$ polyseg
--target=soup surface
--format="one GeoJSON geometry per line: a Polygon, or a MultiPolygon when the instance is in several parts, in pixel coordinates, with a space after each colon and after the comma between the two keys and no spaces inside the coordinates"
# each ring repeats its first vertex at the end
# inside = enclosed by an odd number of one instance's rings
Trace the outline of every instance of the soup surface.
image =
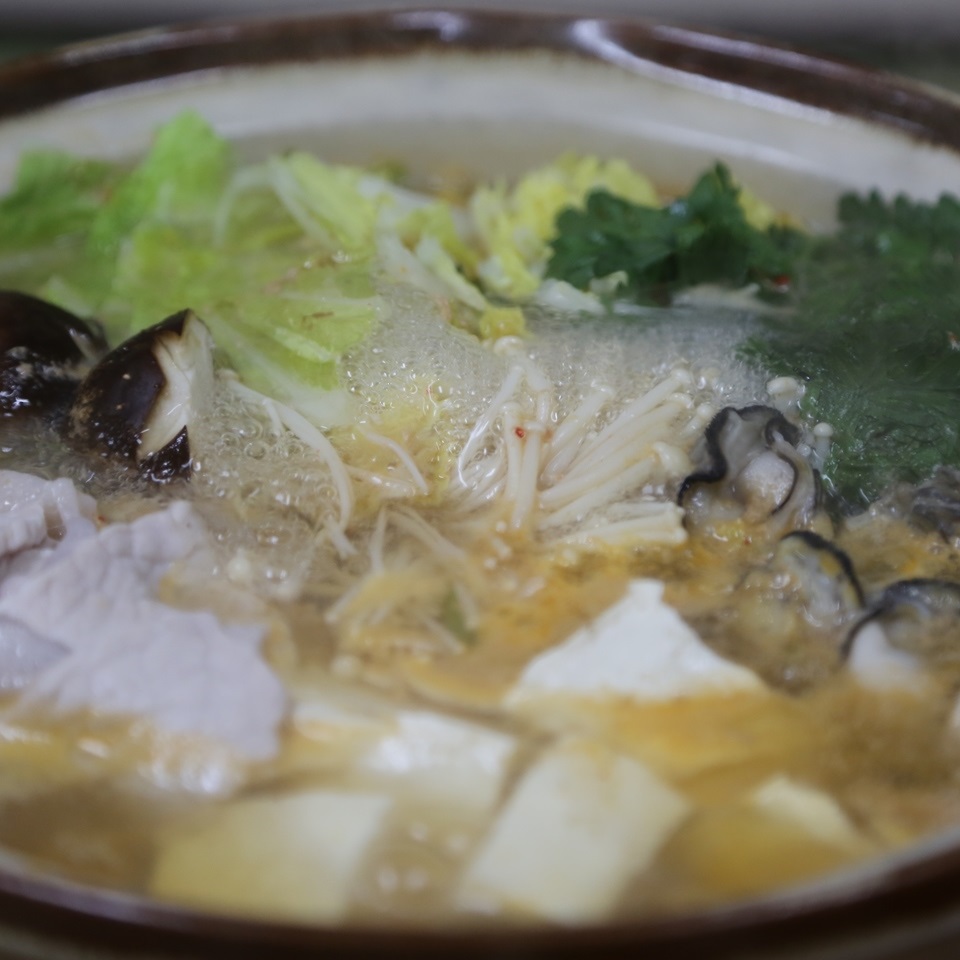
{"type": "Polygon", "coordinates": [[[0,202],[0,468],[0,843],[8,866],[207,909],[314,923],[582,923],[673,914],[782,891],[882,857],[958,823],[960,576],[956,339],[951,332],[960,205],[844,198],[835,237],[810,237],[717,167],[673,198],[618,160],[567,155],[511,184],[469,184],[451,170],[410,185],[403,170],[338,167],[297,151],[243,167],[198,116],[184,115],[158,132],[152,151],[133,169],[46,152],[25,156],[15,189],[0,202]]]}

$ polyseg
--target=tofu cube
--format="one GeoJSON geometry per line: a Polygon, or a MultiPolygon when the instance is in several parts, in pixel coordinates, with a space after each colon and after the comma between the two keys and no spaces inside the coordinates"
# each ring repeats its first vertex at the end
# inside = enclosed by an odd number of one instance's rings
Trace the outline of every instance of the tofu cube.
{"type": "Polygon", "coordinates": [[[497,803],[516,745],[513,737],[479,725],[427,711],[400,711],[393,730],[358,758],[357,770],[396,782],[397,786],[441,803],[456,805],[461,812],[488,813],[497,803]]]}
{"type": "Polygon", "coordinates": [[[714,653],[662,598],[664,584],[655,580],[636,580],[630,584],[626,597],[562,643],[531,660],[505,700],[509,707],[521,707],[534,700],[557,695],[582,698],[627,697],[639,701],[664,701],[692,695],[764,690],[762,682],[753,672],[714,653]]]}
{"type": "Polygon", "coordinates": [[[249,799],[228,804],[201,828],[181,834],[162,850],[150,886],[156,896],[211,910],[310,922],[328,922],[340,918],[348,906],[352,879],[369,847],[381,829],[392,803],[387,797],[375,794],[314,790],[284,796],[249,799]]]}
{"type": "Polygon", "coordinates": [[[790,823],[809,834],[818,841],[837,846],[851,846],[862,842],[859,833],[837,801],[825,792],[797,782],[785,776],[777,776],[767,781],[754,791],[750,798],[753,806],[765,814],[790,823]]]}
{"type": "Polygon", "coordinates": [[[569,738],[549,749],[522,778],[463,876],[458,893],[459,905],[469,910],[491,912],[501,910],[572,924],[600,920],[611,912],[628,881],[648,867],[663,844],[688,813],[689,803],[639,762],[617,754],[600,743],[582,738],[569,738]]]}

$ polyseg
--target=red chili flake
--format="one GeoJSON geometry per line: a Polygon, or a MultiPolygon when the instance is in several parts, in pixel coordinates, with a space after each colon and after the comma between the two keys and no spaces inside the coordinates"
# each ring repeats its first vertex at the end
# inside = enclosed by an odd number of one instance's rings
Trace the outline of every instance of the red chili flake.
{"type": "Polygon", "coordinates": [[[520,439],[524,439],[526,431],[523,427],[519,426],[515,428],[515,435],[520,439]]]}

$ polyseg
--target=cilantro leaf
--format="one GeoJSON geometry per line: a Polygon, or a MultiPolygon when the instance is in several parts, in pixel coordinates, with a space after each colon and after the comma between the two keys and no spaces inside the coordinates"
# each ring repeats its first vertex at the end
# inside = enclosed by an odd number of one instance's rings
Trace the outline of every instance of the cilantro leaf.
{"type": "Polygon", "coordinates": [[[940,465],[960,463],[960,203],[947,195],[934,204],[916,203],[901,196],[889,203],[874,192],[866,197],[847,195],[839,203],[840,228],[834,236],[817,238],[809,257],[797,266],[797,311],[788,317],[762,317],[768,331],[744,343],[742,354],[774,373],[795,375],[807,385],[802,407],[811,419],[829,422],[835,430],[832,451],[823,473],[837,495],[851,506],[868,504],[895,481],[923,481],[940,465]]]}
{"type": "Polygon", "coordinates": [[[546,276],[566,281],[579,289],[587,289],[592,281],[620,273],[624,277],[615,294],[641,302],[665,302],[680,289],[702,283],[720,283],[735,287],[788,274],[802,241],[795,231],[774,227],[761,231],[750,224],[739,201],[739,190],[725,165],[718,164],[699,179],[687,195],[660,209],[642,206],[604,191],[591,192],[583,209],[566,209],[559,214],[546,276]]]}

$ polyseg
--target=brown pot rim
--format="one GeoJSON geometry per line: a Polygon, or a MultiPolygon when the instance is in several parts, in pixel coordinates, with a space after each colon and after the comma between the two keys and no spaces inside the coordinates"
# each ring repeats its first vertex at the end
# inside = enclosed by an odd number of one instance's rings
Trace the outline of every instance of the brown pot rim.
{"type": "Polygon", "coordinates": [[[518,12],[505,10],[424,8],[198,22],[155,28],[76,44],[0,65],[0,119],[120,87],[206,71],[342,58],[404,56],[425,49],[449,48],[483,53],[540,49],[613,63],[629,71],[652,64],[720,83],[732,85],[896,129],[916,139],[960,150],[960,100],[933,88],[842,60],[816,55],[785,45],[723,32],[656,23],[629,17],[594,18],[580,15],[518,12]]]}
{"type": "MultiPolygon", "coordinates": [[[[429,49],[478,53],[537,50],[607,62],[627,71],[663,67],[720,85],[732,85],[895,130],[915,140],[960,152],[960,100],[872,69],[733,34],[653,23],[639,19],[432,8],[202,22],[147,30],[74,45],[0,65],[0,121],[127,86],[213,71],[364,57],[404,57],[429,49]]],[[[197,913],[135,897],[0,871],[0,944],[9,933],[25,942],[89,947],[123,957],[141,954],[247,957],[369,956],[396,949],[425,957],[693,957],[768,956],[786,944],[827,953],[856,939],[858,956],[879,956],[870,945],[884,950],[905,931],[922,945],[921,927],[933,931],[960,924],[960,841],[848,885],[832,882],[825,887],[670,919],[617,923],[573,929],[539,927],[459,928],[432,930],[344,927],[322,928],[197,913]]]]}

